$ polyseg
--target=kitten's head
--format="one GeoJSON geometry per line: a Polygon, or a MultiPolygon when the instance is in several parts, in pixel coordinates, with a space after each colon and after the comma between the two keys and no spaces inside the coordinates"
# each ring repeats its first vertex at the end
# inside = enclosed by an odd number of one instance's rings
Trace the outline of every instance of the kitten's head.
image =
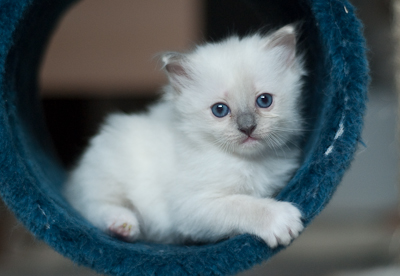
{"type": "Polygon", "coordinates": [[[189,54],[165,53],[162,58],[170,84],[165,90],[168,99],[173,101],[178,112],[179,126],[191,139],[208,146],[213,145],[217,146],[224,150],[238,154],[251,156],[279,149],[286,145],[294,136],[299,134],[302,127],[302,122],[300,115],[299,98],[301,94],[301,80],[304,73],[303,65],[300,57],[296,56],[296,42],[295,27],[288,25],[274,32],[264,36],[258,34],[243,38],[233,37],[218,43],[206,44],[197,48],[189,54]]]}

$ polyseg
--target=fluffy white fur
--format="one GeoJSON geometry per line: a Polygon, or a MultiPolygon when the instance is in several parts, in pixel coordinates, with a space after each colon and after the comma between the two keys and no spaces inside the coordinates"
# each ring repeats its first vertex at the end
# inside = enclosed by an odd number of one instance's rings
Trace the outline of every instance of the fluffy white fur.
{"type": "Polygon", "coordinates": [[[286,245],[303,229],[300,211],[290,203],[277,201],[271,197],[287,183],[299,164],[300,150],[292,143],[301,133],[302,126],[299,103],[303,70],[301,59],[295,55],[296,41],[294,27],[286,26],[271,34],[264,36],[258,34],[243,38],[233,37],[218,43],[206,44],[187,54],[165,53],[162,58],[170,83],[164,90],[165,99],[150,108],[149,113],[136,115],[115,114],[108,117],[99,134],[93,138],[78,165],[72,172],[65,190],[66,197],[75,208],[94,225],[107,232],[129,241],[142,240],[165,243],[198,242],[211,242],[242,233],[250,233],[258,236],[272,247],[282,244],[286,245]],[[211,107],[216,103],[226,104],[231,111],[227,116],[219,118],[212,114],[211,107]],[[257,107],[256,98],[263,93],[270,93],[273,97],[273,104],[267,108],[257,107]],[[238,129],[247,115],[256,126],[249,136],[238,129]]]}

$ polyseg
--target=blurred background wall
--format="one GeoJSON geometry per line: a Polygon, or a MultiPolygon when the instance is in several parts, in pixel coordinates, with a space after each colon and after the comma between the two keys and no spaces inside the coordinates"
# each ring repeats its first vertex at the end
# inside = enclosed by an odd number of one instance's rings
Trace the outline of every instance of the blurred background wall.
{"type": "Polygon", "coordinates": [[[120,0],[116,2],[107,0],[87,0],[79,2],[69,10],[68,14],[60,23],[55,34],[52,38],[43,62],[40,78],[42,93],[45,97],[78,97],[82,98],[107,96],[112,97],[129,96],[129,97],[151,93],[158,89],[165,80],[159,68],[156,56],[160,52],[168,50],[183,51],[193,46],[200,38],[203,27],[202,1],[196,0],[183,1],[179,0],[159,1],[144,1],[120,0]]]}
{"type": "MultiPolygon", "coordinates": [[[[118,110],[127,111],[143,110],[146,105],[157,99],[157,92],[166,80],[161,71],[156,56],[161,51],[184,51],[207,39],[218,39],[229,33],[237,32],[243,34],[265,25],[272,26],[285,24],[300,17],[296,0],[270,0],[271,4],[266,18],[260,15],[255,7],[238,0],[136,0],[83,0],[71,8],[62,19],[50,41],[39,76],[44,110],[55,145],[64,164],[69,167],[83,150],[89,137],[94,134],[99,124],[107,113],[118,110]]],[[[394,264],[400,255],[400,238],[396,231],[399,226],[398,201],[398,174],[397,97],[394,85],[393,40],[391,34],[393,15],[390,0],[352,0],[365,26],[365,33],[368,43],[372,80],[363,136],[365,146],[361,145],[352,167],[329,205],[293,245],[267,263],[242,275],[344,275],[341,271],[361,269],[394,264]]],[[[4,207],[0,205],[0,275],[96,275],[88,270],[78,268],[41,243],[32,238],[4,207]]]]}

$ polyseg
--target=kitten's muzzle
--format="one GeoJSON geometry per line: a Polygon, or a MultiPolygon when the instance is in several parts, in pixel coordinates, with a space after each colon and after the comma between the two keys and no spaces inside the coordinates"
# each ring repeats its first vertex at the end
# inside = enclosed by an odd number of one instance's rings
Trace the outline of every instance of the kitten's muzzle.
{"type": "Polygon", "coordinates": [[[252,134],[255,129],[257,125],[256,123],[255,116],[251,113],[243,113],[238,115],[237,120],[238,130],[243,133],[249,136],[252,134]]]}

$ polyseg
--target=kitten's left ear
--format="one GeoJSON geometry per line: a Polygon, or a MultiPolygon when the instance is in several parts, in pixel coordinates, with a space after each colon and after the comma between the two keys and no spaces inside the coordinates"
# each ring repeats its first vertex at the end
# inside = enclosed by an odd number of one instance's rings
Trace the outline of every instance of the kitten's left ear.
{"type": "Polygon", "coordinates": [[[296,36],[295,27],[292,25],[286,25],[266,37],[266,42],[264,46],[265,49],[271,49],[275,48],[279,50],[279,54],[280,60],[284,61],[284,63],[288,68],[294,63],[296,54],[296,36]]]}
{"type": "Polygon", "coordinates": [[[163,66],[171,83],[174,87],[174,88],[179,90],[180,87],[184,86],[186,82],[190,79],[190,75],[188,67],[188,62],[186,56],[183,54],[175,52],[167,52],[162,55],[162,60],[164,64],[163,66]]]}

